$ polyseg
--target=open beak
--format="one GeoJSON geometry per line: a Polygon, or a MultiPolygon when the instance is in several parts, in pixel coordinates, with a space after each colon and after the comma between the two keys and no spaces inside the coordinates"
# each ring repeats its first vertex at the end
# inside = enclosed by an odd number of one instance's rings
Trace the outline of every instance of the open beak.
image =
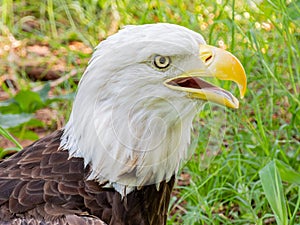
{"type": "Polygon", "coordinates": [[[230,80],[235,82],[238,86],[241,98],[243,98],[246,91],[247,81],[245,72],[243,67],[237,58],[230,53],[222,49],[207,45],[199,45],[199,68],[183,74],[177,77],[166,80],[164,83],[168,88],[175,90],[187,92],[189,97],[209,101],[232,108],[239,108],[239,100],[229,92],[206,81],[200,78],[209,77],[213,77],[222,80],[230,80]],[[203,68],[203,62],[206,67],[206,72],[203,68]]]}

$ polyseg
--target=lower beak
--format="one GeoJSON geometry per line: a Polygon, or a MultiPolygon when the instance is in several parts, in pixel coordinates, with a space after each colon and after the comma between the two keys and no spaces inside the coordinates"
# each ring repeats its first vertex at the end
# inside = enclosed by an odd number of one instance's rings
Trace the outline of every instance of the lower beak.
{"type": "Polygon", "coordinates": [[[163,83],[168,87],[174,90],[187,92],[189,97],[208,101],[232,108],[239,108],[239,100],[229,92],[206,81],[200,78],[209,77],[213,77],[222,80],[227,80],[234,81],[238,86],[241,98],[243,98],[246,91],[247,81],[245,72],[243,67],[237,58],[230,53],[222,49],[207,45],[200,45],[199,54],[199,70],[194,69],[179,76],[167,80],[163,83]],[[203,64],[205,65],[206,71],[203,70],[203,64]]]}

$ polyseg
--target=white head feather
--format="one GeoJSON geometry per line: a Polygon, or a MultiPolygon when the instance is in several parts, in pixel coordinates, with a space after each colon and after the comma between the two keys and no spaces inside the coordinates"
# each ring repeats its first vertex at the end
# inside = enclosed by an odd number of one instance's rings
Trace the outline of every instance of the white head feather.
{"type": "Polygon", "coordinates": [[[192,121],[197,112],[196,102],[186,97],[186,93],[172,90],[164,86],[163,82],[168,78],[177,76],[194,67],[196,63],[199,69],[199,44],[206,44],[201,35],[178,25],[166,24],[152,24],[150,25],[128,26],[100,43],[97,47],[89,64],[80,82],[74,103],[70,119],[65,128],[61,143],[62,148],[69,150],[70,157],[83,157],[85,165],[90,164],[92,169],[89,179],[96,179],[99,183],[110,182],[122,195],[127,194],[135,188],[150,184],[158,184],[164,180],[169,180],[177,171],[181,161],[188,157],[188,146],[190,141],[192,121]],[[154,67],[152,58],[156,55],[170,56],[172,63],[168,69],[160,70],[154,67]]]}

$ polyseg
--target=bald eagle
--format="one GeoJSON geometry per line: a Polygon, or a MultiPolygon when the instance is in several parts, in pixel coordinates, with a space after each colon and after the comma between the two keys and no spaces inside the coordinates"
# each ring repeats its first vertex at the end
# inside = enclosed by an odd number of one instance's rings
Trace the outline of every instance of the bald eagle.
{"type": "Polygon", "coordinates": [[[244,69],[238,59],[226,51],[206,44],[201,35],[181,26],[161,23],[148,25],[128,26],[103,41],[97,46],[93,55],[80,82],[69,120],[65,127],[41,139],[0,163],[0,224],[71,224],[148,225],[166,224],[167,212],[171,193],[180,163],[188,158],[188,148],[190,141],[192,122],[202,103],[208,101],[232,108],[239,108],[239,101],[229,92],[204,80],[206,77],[235,81],[243,98],[246,90],[246,78],[244,69]]]}

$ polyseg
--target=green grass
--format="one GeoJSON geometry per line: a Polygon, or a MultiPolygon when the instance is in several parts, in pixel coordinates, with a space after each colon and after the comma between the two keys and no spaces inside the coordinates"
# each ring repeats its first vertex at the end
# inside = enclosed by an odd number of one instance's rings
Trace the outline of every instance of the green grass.
{"type": "MultiPolygon", "coordinates": [[[[163,22],[174,23],[185,26],[203,34],[209,44],[225,47],[239,58],[245,68],[248,79],[248,90],[239,110],[229,110],[213,106],[214,111],[207,105],[207,111],[201,112],[199,117],[201,128],[197,150],[191,161],[186,164],[183,171],[191,175],[189,185],[178,186],[179,194],[173,197],[171,207],[172,213],[169,218],[169,224],[300,224],[299,174],[300,170],[300,95],[300,1],[255,1],[190,1],[186,0],[176,1],[135,1],[131,0],[113,1],[93,1],[49,0],[38,3],[36,1],[2,0],[0,30],[2,37],[7,37],[11,34],[18,40],[31,44],[41,43],[50,45],[51,51],[56,51],[74,40],[78,40],[93,48],[98,42],[124,25],[163,22]],[[38,29],[33,29],[28,32],[24,31],[29,21],[38,21],[38,29]]],[[[31,94],[35,96],[30,105],[12,104],[14,108],[8,108],[7,102],[0,102],[0,110],[4,109],[18,115],[25,113],[32,115],[41,107],[49,107],[57,110],[62,117],[68,119],[70,102],[61,101],[65,97],[57,98],[55,102],[35,94],[31,94]]],[[[75,84],[83,70],[90,55],[77,53],[68,49],[61,57],[67,62],[67,67],[78,68],[78,76],[68,79],[53,90],[54,96],[63,96],[67,93],[72,93],[77,89],[75,84]],[[80,65],[76,60],[83,60],[80,65]]],[[[32,82],[8,59],[2,57],[0,72],[4,75],[10,67],[10,73],[16,76],[22,90],[28,91],[39,85],[44,85],[43,82],[32,82]]],[[[29,120],[6,130],[1,129],[0,134],[14,142],[7,130],[17,138],[26,137],[25,131],[39,125],[36,121],[29,120]]],[[[10,97],[10,101],[16,101],[16,94],[2,84],[2,88],[10,97]]],[[[224,83],[225,89],[230,84],[224,83]]]]}

